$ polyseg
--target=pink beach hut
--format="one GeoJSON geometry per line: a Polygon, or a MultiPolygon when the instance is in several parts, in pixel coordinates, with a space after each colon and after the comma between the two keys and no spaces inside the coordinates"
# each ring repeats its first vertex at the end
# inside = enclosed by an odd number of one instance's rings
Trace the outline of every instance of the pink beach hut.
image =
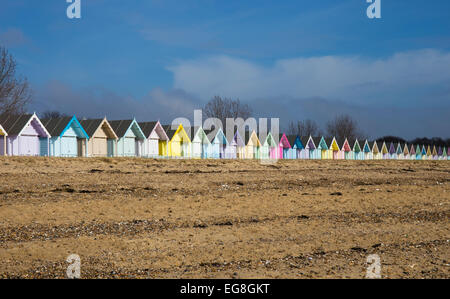
{"type": "Polygon", "coordinates": [[[291,149],[291,146],[285,133],[283,133],[278,146],[278,158],[281,159],[287,159],[289,154],[289,150],[291,149]]]}

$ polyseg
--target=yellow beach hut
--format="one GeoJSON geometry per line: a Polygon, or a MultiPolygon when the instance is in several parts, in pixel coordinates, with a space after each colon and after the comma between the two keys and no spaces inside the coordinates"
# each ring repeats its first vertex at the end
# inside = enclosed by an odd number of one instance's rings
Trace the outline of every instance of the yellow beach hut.
{"type": "Polygon", "coordinates": [[[255,131],[254,130],[250,132],[246,131],[244,135],[245,137],[245,158],[248,159],[259,159],[260,155],[261,143],[255,131]]]}
{"type": "Polygon", "coordinates": [[[168,156],[173,157],[186,158],[191,157],[191,141],[182,124],[179,124],[176,130],[172,129],[172,126],[170,125],[163,126],[169,139],[168,146],[168,156]]]}

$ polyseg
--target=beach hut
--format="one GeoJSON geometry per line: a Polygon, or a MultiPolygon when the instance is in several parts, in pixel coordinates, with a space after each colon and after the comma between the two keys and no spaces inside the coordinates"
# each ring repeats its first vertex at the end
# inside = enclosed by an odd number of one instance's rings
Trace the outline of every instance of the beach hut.
{"type": "Polygon", "coordinates": [[[182,124],[179,124],[178,128],[173,130],[171,125],[167,125],[163,126],[169,139],[168,146],[168,156],[176,158],[187,158],[191,157],[191,141],[184,128],[182,124]]]}
{"type": "Polygon", "coordinates": [[[444,158],[445,156],[447,160],[450,160],[450,146],[449,149],[448,147],[446,151],[444,148],[444,158]]]}
{"type": "Polygon", "coordinates": [[[366,139],[363,146],[363,150],[364,160],[369,160],[373,159],[371,148],[371,147],[368,140],[366,139]]]}
{"type": "Polygon", "coordinates": [[[135,119],[130,120],[115,120],[109,122],[117,137],[118,137],[117,146],[117,156],[122,157],[139,157],[143,155],[143,148],[146,138],[143,132],[135,119]]]}
{"type": "Polygon", "coordinates": [[[396,159],[396,144],[393,143],[395,142],[390,142],[389,147],[389,158],[387,159],[396,159]]]}
{"type": "Polygon", "coordinates": [[[408,159],[409,161],[410,157],[409,148],[410,148],[408,143],[405,143],[403,148],[402,159],[408,159]]]}
{"type": "Polygon", "coordinates": [[[196,126],[194,127],[186,127],[185,130],[190,134],[191,144],[191,154],[192,158],[205,159],[209,158],[211,149],[211,144],[209,139],[206,133],[201,126],[196,126]]]}
{"type": "Polygon", "coordinates": [[[308,147],[308,144],[310,137],[306,136],[301,136],[299,137],[303,148],[300,152],[300,155],[297,154],[297,159],[310,159],[310,155],[309,157],[310,151],[308,147]]]}
{"type": "Polygon", "coordinates": [[[409,151],[409,159],[411,160],[415,160],[417,159],[416,154],[416,149],[414,144],[411,144],[409,151]]]}
{"type": "MultiPolygon", "coordinates": [[[[329,149],[328,155],[329,159],[335,159],[333,160],[341,159],[340,156],[341,149],[340,146],[342,145],[339,145],[335,137],[329,139],[331,139],[331,142],[329,143],[327,142],[329,149]]],[[[343,144],[342,142],[341,144],[343,144]]]]}
{"type": "Polygon", "coordinates": [[[431,155],[431,159],[436,160],[438,160],[438,154],[437,149],[435,145],[433,145],[431,155]]]}
{"type": "Polygon", "coordinates": [[[364,158],[364,154],[361,149],[361,147],[358,140],[355,138],[351,139],[350,138],[349,142],[352,152],[353,160],[363,160],[364,158]]]}
{"type": "Polygon", "coordinates": [[[12,156],[48,156],[49,139],[52,137],[35,113],[32,114],[26,114],[18,115],[4,114],[0,116],[0,123],[2,126],[3,130],[9,137],[1,139],[2,143],[0,146],[1,154],[12,156]]]}
{"type": "Polygon", "coordinates": [[[290,135],[286,137],[288,138],[288,140],[291,145],[291,149],[289,154],[289,158],[292,159],[307,159],[307,155],[308,151],[306,150],[304,145],[300,136],[294,135],[290,135]]]}
{"type": "Polygon", "coordinates": [[[420,145],[417,145],[415,150],[416,158],[415,156],[416,160],[422,160],[422,147],[421,149],[420,145]]]}
{"type": "Polygon", "coordinates": [[[41,120],[46,129],[48,130],[51,136],[49,143],[49,155],[57,157],[86,157],[88,153],[88,141],[89,137],[75,116],[71,117],[63,117],[44,119],[41,120]]]}
{"type": "Polygon", "coordinates": [[[117,150],[117,142],[118,138],[116,134],[108,122],[105,118],[101,119],[96,119],[80,120],[81,125],[89,137],[88,142],[88,157],[113,157],[117,150]]]}
{"type": "MultiPolygon", "coordinates": [[[[261,159],[278,159],[278,145],[270,131],[264,139],[264,141],[261,146],[261,159]]],[[[260,134],[259,139],[262,140],[262,136],[260,134]]]]}
{"type": "Polygon", "coordinates": [[[144,134],[146,138],[143,145],[143,156],[156,158],[157,157],[164,157],[168,155],[168,143],[169,139],[163,127],[158,120],[151,122],[139,122],[138,124],[144,134]]]}
{"type": "Polygon", "coordinates": [[[424,145],[420,146],[421,145],[417,145],[416,154],[418,160],[422,160],[426,159],[426,149],[424,145]]]}
{"type": "Polygon", "coordinates": [[[395,146],[396,148],[395,159],[402,159],[403,153],[403,148],[401,143],[396,143],[395,146]]]}
{"type": "Polygon", "coordinates": [[[278,158],[281,159],[287,159],[288,157],[289,151],[291,148],[291,146],[287,137],[285,133],[284,132],[278,144],[278,158]]]}
{"type": "Polygon", "coordinates": [[[5,129],[0,125],[0,133],[1,141],[3,145],[1,149],[0,150],[0,155],[4,155],[5,156],[7,155],[6,146],[7,140],[6,140],[8,135],[5,129]]]}
{"type": "Polygon", "coordinates": [[[236,129],[234,135],[230,135],[230,137],[227,136],[227,146],[225,150],[226,152],[226,158],[229,159],[244,159],[245,157],[244,152],[245,154],[245,145],[244,141],[238,131],[236,129]]]}
{"type": "Polygon", "coordinates": [[[259,139],[255,131],[250,131],[245,131],[244,137],[245,145],[245,157],[248,159],[259,159],[260,157],[260,150],[261,144],[259,139]]]}
{"type": "MultiPolygon", "coordinates": [[[[314,146],[312,152],[310,152],[310,157],[312,157],[312,159],[322,159],[322,150],[319,145],[320,145],[321,141],[324,138],[322,137],[311,137],[311,139],[310,139],[313,146],[314,146]]],[[[324,141],[323,141],[324,143],[326,142],[324,141]]]]}
{"type": "Polygon", "coordinates": [[[336,139],[337,141],[338,147],[339,145],[340,150],[338,154],[338,159],[344,159],[348,160],[351,159],[351,149],[347,138],[343,138],[345,139],[336,139]]]}
{"type": "Polygon", "coordinates": [[[438,149],[438,158],[439,160],[443,160],[443,150],[442,146],[439,146],[438,149]]]}
{"type": "Polygon", "coordinates": [[[387,147],[386,147],[384,142],[379,141],[375,141],[375,148],[377,151],[377,153],[374,152],[374,158],[377,159],[385,159],[386,152],[387,154],[388,152],[387,147]]]}
{"type": "Polygon", "coordinates": [[[430,145],[427,146],[426,154],[427,158],[425,159],[429,160],[432,160],[433,156],[432,155],[432,149],[430,145]]]}
{"type": "Polygon", "coordinates": [[[390,157],[389,150],[385,141],[379,141],[381,142],[377,142],[377,145],[380,150],[380,151],[382,155],[382,159],[389,159],[390,157]]]}
{"type": "Polygon", "coordinates": [[[226,137],[221,128],[219,128],[214,135],[214,131],[210,132],[207,134],[210,139],[211,147],[211,158],[220,159],[224,159],[225,157],[225,150],[228,144],[226,137]],[[210,134],[213,133],[212,135],[210,134]]]}
{"type": "Polygon", "coordinates": [[[321,137],[314,137],[314,142],[317,146],[316,150],[320,151],[319,152],[318,155],[318,159],[328,159],[329,155],[328,151],[328,147],[327,142],[323,136],[321,137]]]}

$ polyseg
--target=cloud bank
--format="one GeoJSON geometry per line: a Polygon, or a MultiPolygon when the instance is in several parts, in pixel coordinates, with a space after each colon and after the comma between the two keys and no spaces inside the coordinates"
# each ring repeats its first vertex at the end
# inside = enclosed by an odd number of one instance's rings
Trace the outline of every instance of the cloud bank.
{"type": "Polygon", "coordinates": [[[418,51],[398,53],[390,57],[377,59],[370,59],[357,56],[331,56],[285,59],[275,61],[273,65],[265,66],[241,59],[225,56],[215,56],[202,59],[182,61],[168,68],[174,75],[174,87],[185,90],[202,98],[209,98],[213,95],[218,94],[244,99],[269,98],[284,96],[303,98],[319,97],[344,100],[350,103],[369,105],[385,104],[399,107],[405,103],[419,105],[426,98],[427,103],[440,104],[448,102],[450,77],[450,53],[430,49],[418,51]]]}

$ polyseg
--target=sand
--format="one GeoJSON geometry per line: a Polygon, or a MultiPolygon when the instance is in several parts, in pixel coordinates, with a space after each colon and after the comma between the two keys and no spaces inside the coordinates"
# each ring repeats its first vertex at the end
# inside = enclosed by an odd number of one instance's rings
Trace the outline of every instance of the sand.
{"type": "Polygon", "coordinates": [[[279,161],[275,164],[265,165],[255,161],[123,159],[117,158],[77,159],[2,157],[0,163],[0,278],[66,278],[67,257],[74,253],[81,257],[81,278],[365,278],[367,266],[367,257],[375,253],[381,258],[381,278],[450,278],[450,161],[279,161]]]}

